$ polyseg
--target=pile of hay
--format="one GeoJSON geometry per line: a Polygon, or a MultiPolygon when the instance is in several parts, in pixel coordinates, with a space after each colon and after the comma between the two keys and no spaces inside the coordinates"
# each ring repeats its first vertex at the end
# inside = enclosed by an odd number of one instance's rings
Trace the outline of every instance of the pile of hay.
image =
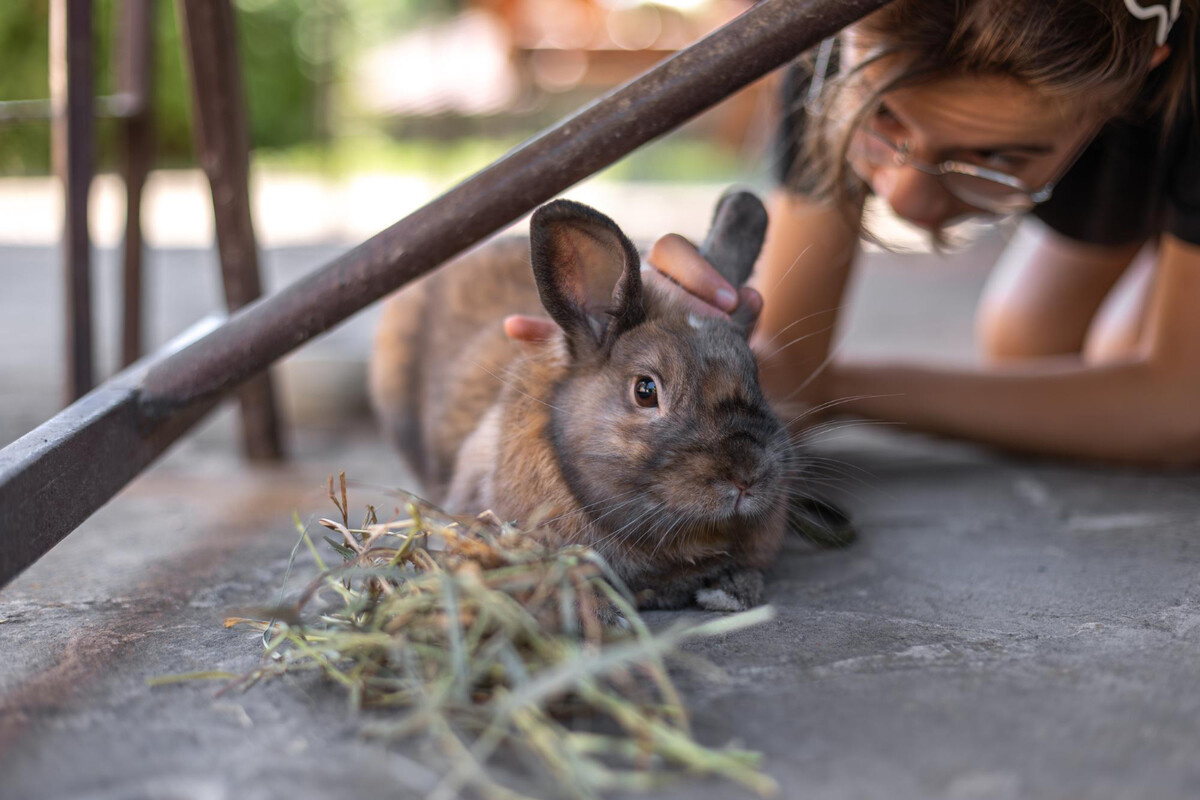
{"type": "Polygon", "coordinates": [[[407,517],[381,523],[370,506],[360,527],[351,525],[343,474],[339,492],[329,491],[342,519],[319,521],[336,535],[325,537],[342,562],[328,567],[301,525],[301,535],[321,571],[294,603],[262,615],[272,619],[229,618],[225,625],[253,625],[264,631],[266,650],[261,666],[232,681],[223,691],[247,688],[261,679],[313,669],[346,689],[353,708],[390,708],[404,712],[385,721],[373,714],[368,734],[388,738],[432,736],[454,765],[432,796],[452,798],[468,785],[484,797],[521,797],[490,774],[486,764],[502,746],[534,757],[531,761],[569,794],[591,799],[605,792],[650,790],[681,774],[724,776],[764,796],[776,792],[776,784],[758,770],[759,753],[704,747],[691,736],[688,715],[663,663],[663,656],[685,639],[725,634],[769,619],[767,607],[695,626],[652,633],[638,615],[628,591],[597,554],[579,546],[550,551],[528,535],[488,513],[467,519],[450,516],[406,495],[407,517]],[[587,718],[586,731],[571,722],[587,718]]]}

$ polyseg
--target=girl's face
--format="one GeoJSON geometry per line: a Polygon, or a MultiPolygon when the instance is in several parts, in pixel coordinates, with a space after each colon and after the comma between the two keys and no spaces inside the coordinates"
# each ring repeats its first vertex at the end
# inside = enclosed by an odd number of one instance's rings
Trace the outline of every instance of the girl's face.
{"type": "MultiPolygon", "coordinates": [[[[1011,175],[1034,190],[1058,179],[1098,128],[1101,115],[1047,96],[1009,78],[960,76],[943,78],[886,93],[877,111],[863,123],[881,137],[906,148],[911,160],[931,165],[947,161],[964,162],[1011,175]]],[[[898,159],[878,158],[879,139],[859,130],[850,149],[850,166],[899,216],[923,228],[935,231],[961,217],[981,214],[980,210],[946,191],[938,178],[898,159]]],[[[866,40],[851,29],[846,33],[844,65],[848,69],[867,56],[866,40]]],[[[886,79],[887,63],[876,63],[862,70],[862,78],[868,89],[886,79]]]]}

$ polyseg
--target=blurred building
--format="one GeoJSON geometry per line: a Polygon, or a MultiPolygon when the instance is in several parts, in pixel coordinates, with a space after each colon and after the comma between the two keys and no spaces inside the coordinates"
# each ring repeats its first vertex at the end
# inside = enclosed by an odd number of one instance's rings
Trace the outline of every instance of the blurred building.
{"type": "MultiPolygon", "coordinates": [[[[454,134],[454,120],[470,129],[486,119],[490,133],[548,122],[593,97],[628,80],[725,23],[753,4],[746,0],[469,0],[467,9],[453,18],[395,36],[357,57],[350,89],[352,105],[371,116],[389,118],[409,129],[436,120],[454,134]]],[[[753,92],[727,102],[718,112],[706,116],[703,128],[730,143],[741,143],[758,101],[753,92]]]]}

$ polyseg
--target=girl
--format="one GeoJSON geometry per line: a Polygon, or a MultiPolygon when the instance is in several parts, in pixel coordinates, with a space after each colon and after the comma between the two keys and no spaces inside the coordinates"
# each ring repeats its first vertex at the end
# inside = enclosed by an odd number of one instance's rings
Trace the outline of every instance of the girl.
{"type": "MultiPolygon", "coordinates": [[[[745,302],[762,310],[755,339],[768,354],[780,341],[801,340],[763,363],[763,381],[777,398],[839,404],[839,410],[1030,453],[1154,464],[1200,462],[1200,132],[1195,125],[1196,0],[1141,4],[1138,0],[896,0],[821,48],[802,72],[792,71],[784,131],[785,179],[767,203],[772,223],[757,275],[766,298],[746,289],[739,298],[686,240],[672,234],[656,242],[648,259],[660,273],[647,277],[679,283],[699,310],[722,314],[745,302]],[[899,216],[938,235],[945,226],[968,215],[1025,215],[989,282],[976,316],[985,366],[974,370],[932,365],[850,361],[829,355],[838,311],[863,236],[862,207],[867,193],[878,195],[899,216]]],[[[515,339],[539,336],[539,323],[514,317],[507,327],[515,339]]]]}

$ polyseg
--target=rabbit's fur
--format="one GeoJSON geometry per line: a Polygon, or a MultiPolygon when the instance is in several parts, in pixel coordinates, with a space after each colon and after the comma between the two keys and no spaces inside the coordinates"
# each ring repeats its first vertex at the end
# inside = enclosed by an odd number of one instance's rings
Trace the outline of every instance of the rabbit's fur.
{"type": "Polygon", "coordinates": [[[722,611],[757,604],[762,590],[761,572],[779,552],[785,524],[790,440],[759,389],[756,362],[743,329],[728,320],[691,316],[682,305],[642,284],[637,251],[610,219],[582,205],[558,200],[535,212],[529,241],[501,240],[478,249],[386,301],[371,363],[371,395],[382,422],[423,483],[426,494],[451,512],[474,513],[490,508],[503,518],[548,530],[553,544],[578,543],[593,546],[638,595],[641,607],[679,607],[694,602],[722,611]],[[562,334],[542,344],[514,343],[502,331],[505,315],[548,313],[562,334]],[[658,389],[658,407],[639,406],[634,387],[641,378],[652,378],[658,389]]]}

